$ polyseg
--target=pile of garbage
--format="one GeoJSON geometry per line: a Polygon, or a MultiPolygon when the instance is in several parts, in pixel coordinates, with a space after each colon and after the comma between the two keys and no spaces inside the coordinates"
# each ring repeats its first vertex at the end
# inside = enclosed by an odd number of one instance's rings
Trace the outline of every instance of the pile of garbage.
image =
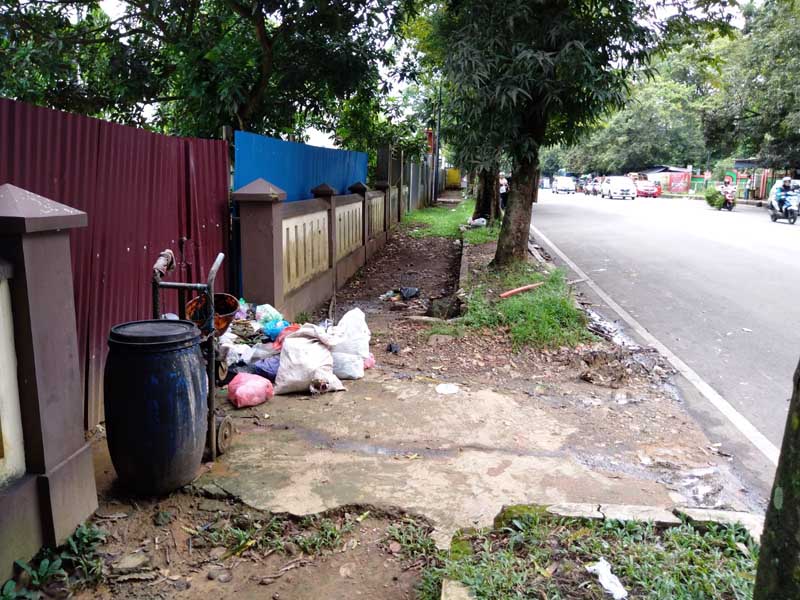
{"type": "Polygon", "coordinates": [[[242,299],[234,321],[228,331],[219,338],[219,356],[228,366],[228,399],[238,408],[260,404],[279,394],[298,392],[316,394],[345,390],[342,380],[362,379],[365,370],[374,367],[376,361],[369,350],[370,334],[364,313],[358,308],[348,311],[335,326],[329,319],[318,324],[288,322],[275,308],[268,304],[253,306],[242,299]]]}

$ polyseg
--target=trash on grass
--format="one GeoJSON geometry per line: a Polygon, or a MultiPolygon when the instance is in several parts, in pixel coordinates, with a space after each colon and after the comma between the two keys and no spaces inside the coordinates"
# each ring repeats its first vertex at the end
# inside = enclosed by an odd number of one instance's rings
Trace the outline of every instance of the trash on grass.
{"type": "Polygon", "coordinates": [[[386,350],[386,351],[394,354],[398,354],[400,352],[400,348],[398,344],[392,342],[387,345],[386,350]]]}
{"type": "Polygon", "coordinates": [[[370,352],[369,357],[365,358],[363,362],[365,371],[367,369],[375,368],[376,362],[374,355],[370,352]]]}
{"type": "Polygon", "coordinates": [[[597,575],[600,584],[607,593],[611,595],[616,600],[621,600],[628,597],[628,593],[623,586],[617,576],[612,573],[610,564],[603,557],[597,562],[586,566],[586,570],[591,573],[597,575]]]}
{"type": "Polygon", "coordinates": [[[487,225],[487,220],[484,218],[479,218],[477,219],[471,219],[468,224],[470,228],[477,228],[486,227],[487,225]]]}
{"type": "Polygon", "coordinates": [[[504,292],[499,295],[500,298],[506,298],[517,294],[523,292],[538,288],[546,282],[538,282],[523,286],[504,292]]]}
{"type": "Polygon", "coordinates": [[[236,408],[240,408],[262,404],[274,396],[274,392],[272,384],[269,380],[256,374],[238,373],[228,385],[228,398],[236,408]]]}
{"type": "Polygon", "coordinates": [[[442,383],[437,385],[435,389],[438,394],[449,395],[459,393],[460,389],[458,385],[450,383],[442,383]]]}

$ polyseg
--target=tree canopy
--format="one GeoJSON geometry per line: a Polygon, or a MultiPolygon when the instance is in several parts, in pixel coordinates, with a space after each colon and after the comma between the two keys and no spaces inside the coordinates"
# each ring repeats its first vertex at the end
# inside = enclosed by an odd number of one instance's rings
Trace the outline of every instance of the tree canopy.
{"type": "Polygon", "coordinates": [[[710,27],[726,27],[729,20],[722,2],[709,0],[654,3],[641,0],[606,0],[596,3],[583,0],[528,2],[524,0],[500,0],[489,3],[478,0],[450,0],[446,6],[448,18],[442,21],[441,36],[448,40],[448,53],[443,70],[456,98],[460,135],[465,146],[474,147],[500,142],[502,151],[511,159],[515,173],[494,264],[502,265],[523,257],[527,249],[528,227],[537,187],[540,149],[551,144],[570,144],[608,112],[626,105],[632,76],[648,77],[651,57],[677,36],[710,27]],[[660,16],[659,11],[669,10],[668,17],[660,16]]]}
{"type": "Polygon", "coordinates": [[[392,40],[414,3],[410,0],[350,0],[343,2],[307,0],[123,0],[121,16],[111,20],[94,0],[0,0],[0,95],[121,122],[142,125],[173,133],[206,136],[217,135],[222,124],[266,134],[300,133],[309,125],[330,125],[342,101],[359,94],[380,94],[379,69],[393,62],[392,40]]]}

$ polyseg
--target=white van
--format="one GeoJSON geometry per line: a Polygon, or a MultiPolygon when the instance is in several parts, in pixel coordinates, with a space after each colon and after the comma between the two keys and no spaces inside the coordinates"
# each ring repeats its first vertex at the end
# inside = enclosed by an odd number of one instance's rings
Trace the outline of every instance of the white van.
{"type": "Polygon", "coordinates": [[[601,196],[610,198],[635,199],[637,194],[636,187],[632,179],[625,176],[611,176],[605,178],[601,187],[601,196]]]}
{"type": "Polygon", "coordinates": [[[574,179],[570,177],[563,176],[559,176],[554,178],[552,189],[556,194],[561,193],[576,193],[576,187],[574,179]]]}

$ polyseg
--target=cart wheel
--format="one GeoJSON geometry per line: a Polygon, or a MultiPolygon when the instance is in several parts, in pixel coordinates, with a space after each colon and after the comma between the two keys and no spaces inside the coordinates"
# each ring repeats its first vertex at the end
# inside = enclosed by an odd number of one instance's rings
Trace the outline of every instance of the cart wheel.
{"type": "Polygon", "coordinates": [[[229,384],[229,371],[227,363],[224,361],[218,361],[216,364],[216,386],[223,386],[229,384]]]}
{"type": "Polygon", "coordinates": [[[225,453],[231,447],[234,434],[234,429],[232,420],[227,416],[223,417],[216,417],[217,431],[217,453],[220,455],[225,453]]]}

